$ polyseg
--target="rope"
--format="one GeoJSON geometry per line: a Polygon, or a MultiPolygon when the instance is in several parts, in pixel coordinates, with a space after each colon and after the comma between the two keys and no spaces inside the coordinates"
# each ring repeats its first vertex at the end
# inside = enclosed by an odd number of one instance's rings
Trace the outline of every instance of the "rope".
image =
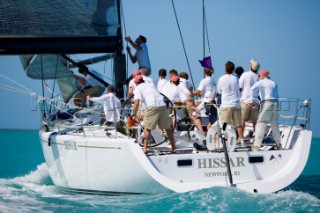
{"type": "MultiPolygon", "coordinates": [[[[208,32],[207,21],[206,15],[205,6],[204,0],[203,1],[203,15],[204,29],[206,30],[204,30],[206,34],[207,40],[208,50],[210,56],[211,54],[211,52],[210,45],[208,32]]],[[[204,56],[205,58],[205,55],[204,56]]]]}
{"type": "Polygon", "coordinates": [[[174,2],[175,1],[171,0],[174,12],[175,17],[179,31],[180,36],[183,48],[187,63],[189,71],[189,72],[193,86],[194,89],[195,87],[192,74],[188,58],[186,51],[186,50],[182,34],[178,19],[175,7],[174,2]]]}

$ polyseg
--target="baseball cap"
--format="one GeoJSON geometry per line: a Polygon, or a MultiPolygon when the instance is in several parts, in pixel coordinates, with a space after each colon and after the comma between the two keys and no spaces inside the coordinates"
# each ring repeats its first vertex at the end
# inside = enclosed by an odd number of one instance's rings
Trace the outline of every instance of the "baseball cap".
{"type": "Polygon", "coordinates": [[[253,59],[250,60],[251,68],[254,72],[255,71],[259,70],[260,66],[259,62],[257,60],[253,59]]]}
{"type": "Polygon", "coordinates": [[[136,70],[133,72],[133,76],[141,75],[141,71],[140,70],[136,70]]]}
{"type": "Polygon", "coordinates": [[[264,77],[269,75],[270,74],[269,71],[265,70],[263,70],[257,75],[264,77]]]}

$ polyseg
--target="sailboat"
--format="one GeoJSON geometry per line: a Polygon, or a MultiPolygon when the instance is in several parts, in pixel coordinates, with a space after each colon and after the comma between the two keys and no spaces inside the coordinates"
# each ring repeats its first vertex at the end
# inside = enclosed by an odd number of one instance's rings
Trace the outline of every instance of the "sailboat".
{"type": "MultiPolygon", "coordinates": [[[[278,149],[273,139],[270,127],[266,130],[262,148],[256,152],[251,151],[253,127],[251,123],[247,123],[245,134],[248,139],[243,147],[235,147],[236,134],[232,126],[224,128],[217,122],[209,129],[206,136],[202,135],[191,125],[179,125],[174,134],[177,149],[177,153],[170,153],[171,145],[167,139],[155,131],[149,145],[149,154],[144,154],[142,147],[142,124],[131,127],[124,125],[125,131],[118,131],[118,129],[101,125],[103,108],[95,107],[75,110],[68,104],[75,93],[80,89],[72,77],[71,65],[89,64],[89,61],[81,62],[72,60],[67,54],[84,53],[110,53],[102,58],[114,59],[114,77],[118,96],[124,97],[123,86],[127,77],[125,67],[125,57],[122,53],[123,47],[120,13],[121,5],[119,0],[81,0],[54,2],[43,0],[30,0],[22,4],[16,0],[6,0],[0,7],[13,9],[5,14],[6,18],[11,24],[0,29],[1,33],[0,44],[1,53],[21,55],[21,60],[27,75],[34,79],[40,79],[42,83],[48,79],[52,79],[58,83],[61,94],[58,98],[38,96],[41,111],[42,123],[39,133],[40,142],[51,179],[58,188],[66,191],[97,194],[130,194],[175,192],[180,193],[207,188],[222,187],[232,187],[252,193],[272,193],[285,188],[298,178],[307,162],[313,133],[308,129],[310,117],[311,100],[286,99],[280,100],[283,111],[283,123],[279,124],[282,149],[278,149]],[[24,17],[33,17],[29,14],[45,14],[42,19],[33,20],[24,17]],[[137,132],[137,136],[133,137],[132,131],[137,132]],[[39,4],[43,7],[33,7],[39,4]],[[21,15],[17,17],[16,10],[21,15]],[[13,33],[8,36],[8,31],[13,33]]],[[[124,104],[120,118],[126,123],[131,111],[131,107],[124,104]]]]}

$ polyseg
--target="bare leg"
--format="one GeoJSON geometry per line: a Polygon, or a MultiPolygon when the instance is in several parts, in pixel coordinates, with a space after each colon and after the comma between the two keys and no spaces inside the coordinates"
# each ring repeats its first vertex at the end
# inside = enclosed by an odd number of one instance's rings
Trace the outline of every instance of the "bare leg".
{"type": "Polygon", "coordinates": [[[195,125],[199,131],[204,133],[201,123],[200,119],[197,118],[193,116],[191,116],[191,118],[195,125]]]}
{"type": "Polygon", "coordinates": [[[244,130],[242,126],[238,126],[240,127],[237,127],[237,130],[239,137],[240,140],[243,139],[243,134],[244,130]]]}
{"type": "MultiPolygon", "coordinates": [[[[245,126],[245,120],[242,120],[242,124],[241,131],[242,138],[243,138],[245,126]]],[[[239,137],[240,139],[240,135],[238,131],[239,137]]]]}
{"type": "Polygon", "coordinates": [[[175,153],[176,152],[176,148],[175,145],[173,132],[171,128],[170,128],[166,129],[166,130],[170,143],[172,147],[172,153],[175,153]]]}
{"type": "Polygon", "coordinates": [[[151,135],[151,131],[145,128],[144,131],[146,139],[145,137],[144,142],[144,153],[147,153],[148,141],[151,135]]]}

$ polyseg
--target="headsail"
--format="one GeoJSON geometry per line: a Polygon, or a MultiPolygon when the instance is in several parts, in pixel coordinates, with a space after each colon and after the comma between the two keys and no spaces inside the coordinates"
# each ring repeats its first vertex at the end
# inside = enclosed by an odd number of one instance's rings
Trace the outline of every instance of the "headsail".
{"type": "Polygon", "coordinates": [[[58,55],[21,55],[20,58],[24,69],[28,77],[35,79],[55,79],[59,78],[70,77],[72,74],[71,70],[67,68],[67,62],[65,59],[58,55]]]}
{"type": "Polygon", "coordinates": [[[35,79],[40,79],[44,80],[51,79],[56,79],[63,99],[66,103],[70,100],[74,93],[75,93],[81,89],[81,85],[78,84],[72,76],[72,71],[68,68],[67,63],[65,59],[58,55],[20,55],[20,59],[24,69],[28,77],[35,79]]]}

